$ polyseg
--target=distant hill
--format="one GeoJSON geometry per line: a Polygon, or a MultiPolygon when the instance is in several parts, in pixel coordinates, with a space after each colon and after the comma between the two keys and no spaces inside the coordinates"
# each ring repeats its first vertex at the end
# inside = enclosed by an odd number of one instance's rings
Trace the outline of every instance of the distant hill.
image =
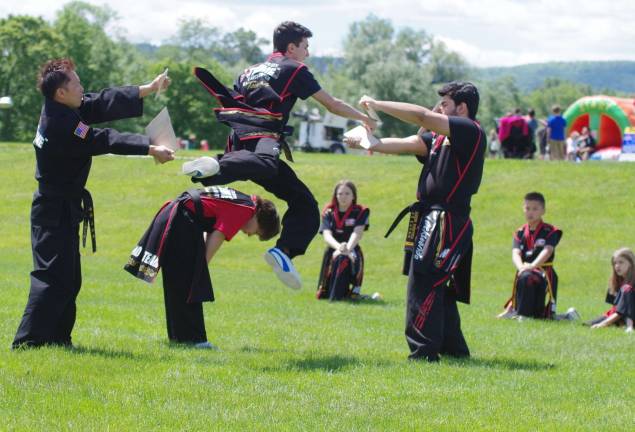
{"type": "Polygon", "coordinates": [[[506,76],[513,76],[519,88],[524,91],[530,91],[540,86],[546,78],[559,78],[573,82],[590,85],[597,90],[609,89],[621,92],[635,94],[635,61],[582,61],[578,62],[555,62],[523,65],[511,67],[493,67],[476,69],[480,79],[488,81],[497,79],[506,76]]]}

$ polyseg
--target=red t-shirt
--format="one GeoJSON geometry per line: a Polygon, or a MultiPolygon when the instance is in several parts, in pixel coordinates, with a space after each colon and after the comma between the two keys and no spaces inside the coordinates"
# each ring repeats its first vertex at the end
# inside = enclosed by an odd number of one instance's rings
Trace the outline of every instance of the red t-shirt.
{"type": "MultiPolygon", "coordinates": [[[[233,202],[227,200],[201,196],[201,201],[203,209],[203,216],[205,220],[214,219],[213,230],[217,230],[221,232],[225,235],[227,241],[230,241],[239,230],[252,218],[256,211],[255,202],[252,206],[233,202]]],[[[185,207],[194,213],[194,204],[190,198],[184,202],[185,207]]]]}

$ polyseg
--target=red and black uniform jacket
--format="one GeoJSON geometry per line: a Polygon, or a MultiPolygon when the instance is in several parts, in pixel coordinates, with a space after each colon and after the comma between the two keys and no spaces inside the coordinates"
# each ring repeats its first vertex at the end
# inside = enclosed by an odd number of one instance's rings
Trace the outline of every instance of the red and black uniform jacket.
{"type": "MultiPolygon", "coordinates": [[[[233,140],[244,140],[264,138],[283,140],[285,135],[290,135],[291,130],[286,127],[292,107],[298,98],[306,99],[320,90],[320,86],[306,66],[275,51],[265,62],[248,67],[237,79],[233,89],[228,89],[206,70],[201,68],[195,68],[194,73],[206,90],[217,99],[222,107],[214,109],[217,119],[232,128],[233,132],[228,141],[228,151],[230,151],[233,140]]],[[[286,157],[291,157],[289,152],[286,157]]]]}
{"type": "Polygon", "coordinates": [[[196,258],[192,264],[194,276],[188,300],[191,303],[215,300],[205,256],[205,244],[203,240],[203,232],[222,231],[228,242],[255,213],[256,207],[255,198],[230,188],[211,186],[200,190],[196,189],[185,192],[176,199],[168,202],[158,211],[150,225],[132,252],[128,262],[123,268],[136,277],[150,283],[154,281],[161,266],[163,250],[168,243],[171,225],[175,217],[180,217],[180,211],[188,211],[193,217],[193,224],[201,231],[200,242],[190,246],[196,249],[196,258]]]}

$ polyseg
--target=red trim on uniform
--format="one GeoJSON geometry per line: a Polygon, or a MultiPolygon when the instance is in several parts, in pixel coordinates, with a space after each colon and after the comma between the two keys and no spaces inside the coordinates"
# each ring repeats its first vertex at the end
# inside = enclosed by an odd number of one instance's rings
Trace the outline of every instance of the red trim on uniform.
{"type": "Polygon", "coordinates": [[[417,329],[421,330],[427,319],[433,304],[437,293],[433,290],[428,295],[420,307],[417,315],[414,321],[414,324],[417,329]]]}
{"type": "Polygon", "coordinates": [[[272,112],[267,110],[263,111],[260,111],[247,109],[236,107],[226,108],[224,107],[220,108],[216,107],[218,108],[213,108],[213,110],[218,112],[221,111],[238,111],[262,115],[269,115],[282,118],[284,114],[272,112]]]}
{"type": "Polygon", "coordinates": [[[629,284],[623,284],[620,290],[624,292],[622,293],[627,293],[633,291],[633,287],[629,284]]]}
{"type": "Polygon", "coordinates": [[[450,275],[451,274],[448,274],[441,279],[435,283],[433,284],[433,288],[435,288],[440,285],[444,283],[449,279],[450,275]]]}
{"type": "Polygon", "coordinates": [[[288,88],[294,79],[295,77],[303,67],[307,67],[303,64],[299,62],[299,66],[296,69],[292,74],[286,84],[281,93],[280,99],[281,103],[285,99],[286,99],[288,95],[286,93],[288,88]]]}
{"type": "Polygon", "coordinates": [[[244,141],[253,139],[268,138],[272,138],[272,136],[271,134],[267,134],[265,135],[251,135],[243,137],[239,137],[239,141],[244,141]]]}
{"type": "Polygon", "coordinates": [[[475,157],[479,147],[482,137],[480,126],[474,120],[473,122],[477,127],[479,135],[475,146],[472,154],[462,173],[461,172],[459,178],[446,200],[446,202],[449,202],[451,198],[456,191],[463,180],[471,165],[475,157]]]}
{"type": "Polygon", "coordinates": [[[452,251],[456,248],[457,244],[464,234],[466,230],[471,224],[471,220],[469,218],[461,230],[456,239],[452,245],[445,259],[442,261],[440,266],[442,267],[450,256],[452,255],[452,251]]]}
{"type": "Polygon", "coordinates": [[[524,240],[527,246],[530,250],[534,250],[535,241],[537,237],[545,224],[541,220],[535,229],[532,237],[529,224],[525,224],[523,228],[524,240]]]}
{"type": "Polygon", "coordinates": [[[343,229],[345,220],[346,220],[356,205],[351,205],[344,213],[341,219],[339,217],[339,209],[334,209],[333,213],[334,217],[335,225],[337,229],[343,229]]]}
{"type": "Polygon", "coordinates": [[[175,213],[179,206],[178,205],[174,205],[170,212],[168,219],[161,237],[161,239],[158,250],[156,256],[159,257],[161,256],[163,247],[167,236],[168,231],[175,213]]]}

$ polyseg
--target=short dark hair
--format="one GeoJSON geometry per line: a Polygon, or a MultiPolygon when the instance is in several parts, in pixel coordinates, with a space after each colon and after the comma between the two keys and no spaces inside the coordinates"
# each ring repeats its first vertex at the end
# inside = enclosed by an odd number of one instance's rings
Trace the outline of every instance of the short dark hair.
{"type": "Polygon", "coordinates": [[[285,21],[280,24],[274,29],[273,36],[273,42],[274,50],[284,54],[287,50],[288,44],[292,43],[296,45],[300,44],[303,38],[309,38],[313,36],[312,32],[307,28],[299,24],[292,21],[285,21]]]}
{"type": "Polygon", "coordinates": [[[256,197],[256,217],[259,227],[259,239],[265,241],[275,237],[280,231],[280,219],[274,204],[269,200],[258,197],[256,197]]]}
{"type": "Polygon", "coordinates": [[[552,108],[552,112],[555,114],[559,114],[561,110],[561,107],[558,105],[554,105],[552,108]]]}
{"type": "Polygon", "coordinates": [[[545,199],[543,195],[541,193],[537,192],[530,192],[525,195],[524,200],[527,201],[533,201],[540,202],[543,207],[545,207],[545,199]]]}
{"type": "Polygon", "coordinates": [[[521,108],[515,108],[514,113],[515,114],[520,115],[522,112],[521,108]]]}
{"type": "Polygon", "coordinates": [[[469,82],[453,81],[445,85],[438,91],[438,95],[442,97],[447,96],[451,98],[454,101],[455,105],[465,102],[468,110],[468,117],[475,120],[478,109],[480,97],[477,89],[475,85],[469,82]]]}
{"type": "Polygon", "coordinates": [[[54,96],[57,89],[66,85],[70,80],[69,73],[75,70],[75,65],[70,58],[63,58],[61,59],[55,59],[47,61],[41,68],[38,77],[38,88],[45,97],[48,98],[53,99],[54,96]]]}
{"type": "Polygon", "coordinates": [[[531,117],[534,117],[535,115],[535,110],[532,108],[531,107],[528,111],[528,115],[531,117]]]}

